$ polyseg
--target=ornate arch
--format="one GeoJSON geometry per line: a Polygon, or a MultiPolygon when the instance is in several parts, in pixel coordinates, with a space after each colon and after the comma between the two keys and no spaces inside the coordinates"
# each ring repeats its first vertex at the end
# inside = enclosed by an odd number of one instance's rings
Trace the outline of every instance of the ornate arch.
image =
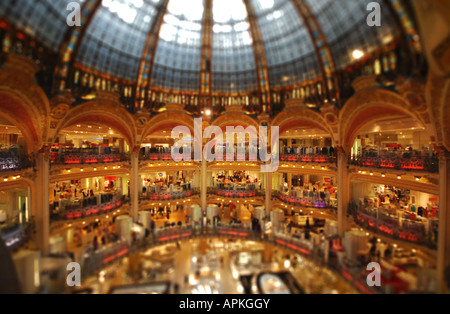
{"type": "Polygon", "coordinates": [[[65,128],[78,124],[94,123],[104,125],[110,127],[120,133],[126,140],[130,147],[134,147],[136,140],[136,131],[135,122],[132,116],[124,109],[114,102],[105,100],[95,100],[76,107],[68,111],[64,118],[57,125],[52,142],[55,140],[57,135],[65,128]]]}
{"type": "Polygon", "coordinates": [[[387,118],[406,117],[410,117],[418,121],[425,126],[426,125],[422,119],[419,113],[414,110],[410,107],[409,103],[405,101],[403,97],[391,91],[378,89],[374,87],[359,90],[354,96],[347,101],[340,113],[339,122],[340,120],[339,133],[340,144],[344,147],[345,151],[349,151],[355,139],[360,131],[369,125],[387,118]]]}
{"type": "Polygon", "coordinates": [[[225,115],[221,116],[212,122],[211,126],[217,126],[221,128],[225,132],[227,126],[234,127],[241,126],[245,128],[252,126],[256,128],[257,134],[259,133],[259,126],[257,121],[246,115],[241,112],[243,111],[228,111],[225,115]]]}
{"type": "Polygon", "coordinates": [[[449,107],[450,99],[450,79],[443,79],[430,72],[428,82],[426,88],[426,100],[431,123],[430,125],[436,135],[433,142],[438,145],[443,145],[448,150],[450,150],[450,105],[449,107]]]}
{"type": "Polygon", "coordinates": [[[302,107],[301,106],[300,101],[296,103],[291,103],[285,110],[278,114],[272,122],[272,126],[279,126],[280,130],[280,135],[289,130],[297,126],[303,126],[320,129],[330,134],[330,137],[334,138],[334,133],[331,127],[326,120],[322,115],[312,110],[302,107]]]}
{"type": "Polygon", "coordinates": [[[37,85],[34,76],[40,68],[32,61],[23,57],[9,54],[3,69],[0,72],[0,114],[20,129],[27,143],[29,153],[40,149],[47,135],[49,122],[50,110],[50,106],[49,101],[43,90],[37,85]]]}
{"type": "Polygon", "coordinates": [[[188,127],[192,135],[194,134],[194,119],[190,116],[184,113],[184,111],[167,111],[162,113],[147,121],[147,122],[142,131],[141,141],[150,135],[161,129],[172,129],[177,126],[184,126],[188,127]]]}
{"type": "Polygon", "coordinates": [[[21,132],[27,144],[28,153],[39,150],[42,146],[42,131],[40,127],[39,119],[37,119],[34,113],[24,101],[12,93],[10,92],[6,92],[4,88],[0,88],[0,115],[18,128],[21,132]]]}

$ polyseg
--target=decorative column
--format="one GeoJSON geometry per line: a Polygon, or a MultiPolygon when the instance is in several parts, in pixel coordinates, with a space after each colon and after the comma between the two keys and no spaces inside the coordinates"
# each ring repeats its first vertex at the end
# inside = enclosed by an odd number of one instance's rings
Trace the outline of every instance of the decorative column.
{"type": "Polygon", "coordinates": [[[206,211],[207,205],[207,162],[205,158],[203,156],[202,160],[201,173],[201,185],[200,189],[201,197],[201,206],[203,211],[206,211]]]}
{"type": "Polygon", "coordinates": [[[445,273],[445,269],[450,266],[450,152],[443,148],[442,148],[439,155],[440,162],[439,167],[439,185],[440,189],[439,196],[439,223],[438,240],[437,263],[437,271],[438,293],[442,294],[447,293],[448,289],[445,273]]]}
{"type": "Polygon", "coordinates": [[[42,256],[47,256],[50,252],[49,239],[50,241],[50,224],[49,201],[49,186],[50,182],[49,178],[50,174],[50,147],[43,147],[36,155],[36,174],[35,183],[32,195],[33,195],[33,203],[35,208],[36,230],[37,231],[36,244],[41,252],[42,256]]]}
{"type": "Polygon", "coordinates": [[[272,174],[271,172],[267,172],[265,176],[265,184],[266,188],[265,193],[265,205],[266,217],[270,217],[270,213],[272,209],[272,174]]]}
{"type": "Polygon", "coordinates": [[[139,204],[139,148],[140,147],[136,146],[130,155],[131,160],[130,183],[130,203],[131,201],[130,212],[131,216],[134,222],[138,222],[139,204]]]}
{"type": "Polygon", "coordinates": [[[337,194],[338,204],[338,233],[342,238],[344,235],[347,227],[346,224],[346,216],[348,207],[350,200],[350,185],[348,177],[348,159],[347,154],[342,147],[338,147],[337,151],[338,155],[338,176],[337,180],[338,188],[337,194]]]}

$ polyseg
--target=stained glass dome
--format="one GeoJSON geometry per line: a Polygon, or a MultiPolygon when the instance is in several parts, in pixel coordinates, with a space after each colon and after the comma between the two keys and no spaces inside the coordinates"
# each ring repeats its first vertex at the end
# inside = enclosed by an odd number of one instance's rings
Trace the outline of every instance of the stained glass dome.
{"type": "MultiPolygon", "coordinates": [[[[68,2],[77,2],[82,6],[83,22],[75,41],[69,43],[69,48],[74,51],[72,63],[115,77],[134,82],[145,82],[145,87],[172,91],[191,92],[203,91],[214,94],[237,94],[282,89],[318,79],[345,68],[355,60],[355,52],[370,53],[401,36],[393,13],[382,5],[382,27],[369,27],[366,22],[368,14],[367,6],[370,1],[364,0],[136,0],[44,0],[37,1],[23,0],[6,0],[0,2],[0,15],[57,53],[61,51],[65,36],[70,30],[66,22],[68,2]],[[332,55],[327,57],[326,50],[332,55]]],[[[385,1],[377,0],[381,5],[385,1]]]]}

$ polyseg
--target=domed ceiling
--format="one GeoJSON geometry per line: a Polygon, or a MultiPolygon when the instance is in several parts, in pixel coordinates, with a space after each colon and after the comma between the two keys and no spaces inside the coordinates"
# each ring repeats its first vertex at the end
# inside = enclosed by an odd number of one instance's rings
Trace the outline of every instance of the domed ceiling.
{"type": "MultiPolygon", "coordinates": [[[[352,53],[356,50],[369,53],[397,38],[399,33],[390,11],[382,5],[382,27],[370,27],[366,24],[368,0],[134,0],[104,0],[91,11],[92,18],[83,25],[82,38],[73,49],[77,51],[74,62],[112,76],[136,82],[143,78],[151,87],[182,91],[199,91],[202,85],[202,75],[207,75],[211,93],[237,93],[259,91],[262,84],[272,89],[281,88],[316,79],[324,75],[328,60],[322,56],[321,45],[329,47],[335,70],[344,69],[354,61],[352,53]],[[320,38],[320,32],[325,36],[324,41],[313,42],[315,37],[320,38]]],[[[54,51],[59,52],[68,28],[66,22],[68,2],[79,2],[82,6],[84,14],[89,14],[87,5],[90,0],[14,0],[5,0],[0,2],[0,15],[4,17],[54,51]]]]}

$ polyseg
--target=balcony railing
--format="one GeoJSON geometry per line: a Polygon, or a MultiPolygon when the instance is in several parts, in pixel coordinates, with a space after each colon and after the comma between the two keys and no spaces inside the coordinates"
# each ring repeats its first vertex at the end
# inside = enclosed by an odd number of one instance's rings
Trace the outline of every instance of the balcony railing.
{"type": "Polygon", "coordinates": [[[326,208],[337,209],[337,200],[333,199],[328,199],[325,197],[320,197],[320,193],[315,192],[313,197],[299,197],[291,195],[287,195],[282,192],[276,192],[276,198],[283,202],[287,205],[299,207],[316,208],[326,208]]]}
{"type": "Polygon", "coordinates": [[[285,162],[296,162],[311,163],[332,164],[336,163],[336,156],[332,155],[318,154],[284,154],[280,156],[280,161],[285,162]]]}
{"type": "Polygon", "coordinates": [[[190,190],[183,191],[163,192],[165,191],[159,192],[151,192],[143,193],[141,194],[141,198],[142,200],[163,201],[168,201],[184,199],[201,194],[199,189],[192,189],[190,190]]]}
{"type": "Polygon", "coordinates": [[[125,201],[123,197],[117,194],[105,194],[98,197],[91,197],[72,201],[66,203],[62,202],[61,207],[54,205],[50,207],[52,220],[68,220],[86,218],[100,215],[112,212],[120,208],[124,205],[125,201]]]}
{"type": "Polygon", "coordinates": [[[242,190],[220,189],[209,189],[208,192],[211,195],[213,195],[226,198],[241,199],[250,198],[261,197],[265,196],[264,191],[253,189],[255,190],[242,190]]]}
{"type": "Polygon", "coordinates": [[[101,163],[101,164],[118,162],[127,161],[129,160],[129,155],[122,153],[100,154],[78,153],[65,153],[61,154],[57,154],[52,156],[51,163],[57,165],[81,165],[96,164],[101,163]]]}
{"type": "Polygon", "coordinates": [[[361,167],[369,167],[383,169],[414,171],[421,171],[433,173],[439,172],[439,160],[433,156],[424,156],[423,154],[416,152],[409,152],[407,153],[393,153],[380,156],[373,154],[368,154],[361,156],[355,156],[350,159],[350,164],[361,167]]]}
{"type": "Polygon", "coordinates": [[[0,152],[0,172],[15,171],[24,170],[33,167],[34,161],[34,160],[31,156],[27,155],[17,155],[9,153],[4,153],[0,152]]]}
{"type": "Polygon", "coordinates": [[[438,235],[438,220],[434,219],[421,219],[420,217],[416,220],[412,220],[407,217],[398,217],[383,213],[378,214],[372,210],[368,209],[358,209],[354,211],[354,219],[356,223],[365,229],[381,235],[396,239],[427,246],[434,249],[437,245],[438,235]]]}

